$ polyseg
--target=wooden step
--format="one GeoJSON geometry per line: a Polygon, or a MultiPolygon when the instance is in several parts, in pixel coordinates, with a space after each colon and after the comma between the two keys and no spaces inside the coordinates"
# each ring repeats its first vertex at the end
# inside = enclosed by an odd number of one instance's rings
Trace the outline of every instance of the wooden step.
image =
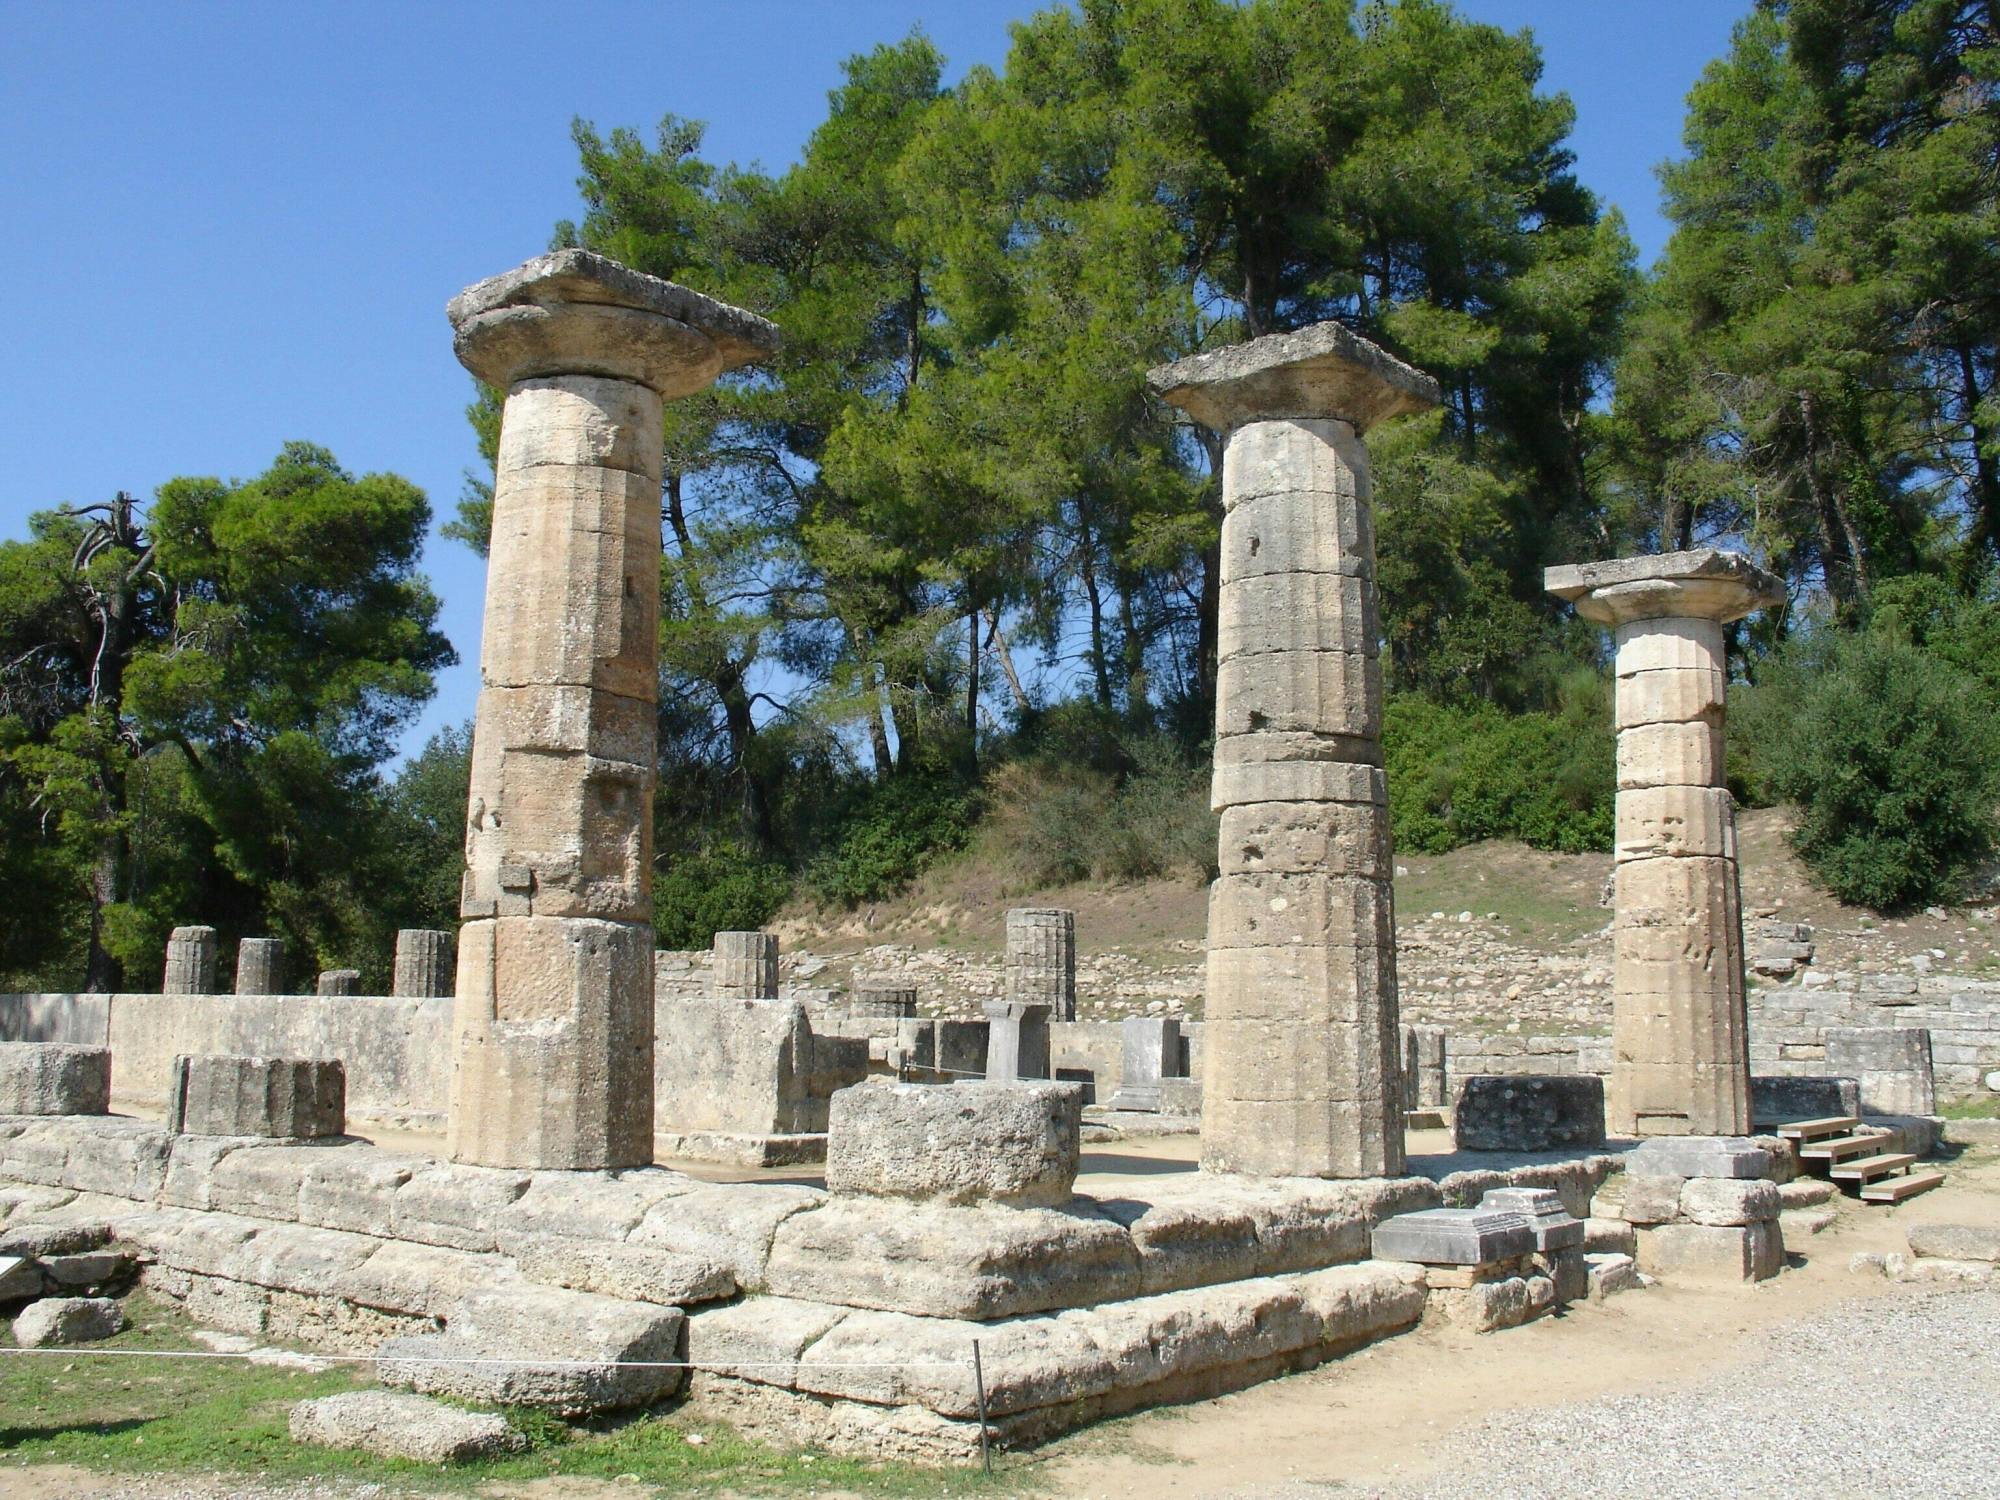
{"type": "Polygon", "coordinates": [[[1890,1153],[1847,1162],[1833,1169],[1830,1175],[1839,1180],[1865,1182],[1906,1168],[1918,1159],[1910,1153],[1890,1153]]]}
{"type": "Polygon", "coordinates": [[[1895,1144],[1893,1138],[1883,1135],[1859,1135],[1819,1141],[1800,1149],[1801,1159],[1835,1163],[1851,1157],[1880,1153],[1885,1145],[1895,1144]]]}
{"type": "Polygon", "coordinates": [[[1945,1176],[1942,1172],[1933,1171],[1907,1175],[1864,1185],[1858,1194],[1865,1202],[1894,1203],[1928,1190],[1945,1182],[1945,1176]]]}
{"type": "Polygon", "coordinates": [[[1855,1128],[1861,1122],[1855,1117],[1829,1117],[1820,1119],[1784,1123],[1776,1127],[1775,1132],[1779,1137],[1798,1143],[1802,1143],[1840,1135],[1855,1128]]]}

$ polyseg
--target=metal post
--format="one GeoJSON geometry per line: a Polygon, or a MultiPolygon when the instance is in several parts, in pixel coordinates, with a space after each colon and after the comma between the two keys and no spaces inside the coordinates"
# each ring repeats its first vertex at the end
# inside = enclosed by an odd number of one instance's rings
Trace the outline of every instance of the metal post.
{"type": "Polygon", "coordinates": [[[977,1406],[980,1425],[980,1441],[985,1475],[990,1480],[992,1476],[992,1470],[987,1421],[987,1408],[983,1377],[983,1369],[979,1341],[974,1340],[972,1344],[977,1406]]]}

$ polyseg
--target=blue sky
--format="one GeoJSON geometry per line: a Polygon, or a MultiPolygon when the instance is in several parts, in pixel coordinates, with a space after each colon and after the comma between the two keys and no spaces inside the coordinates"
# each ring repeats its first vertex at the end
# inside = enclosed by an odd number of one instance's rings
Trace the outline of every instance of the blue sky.
{"type": "MultiPolygon", "coordinates": [[[[544,249],[554,220],[577,213],[571,117],[650,130],[666,111],[708,121],[710,157],[783,168],[819,121],[842,58],[923,25],[958,72],[1004,59],[1008,25],[1041,7],[1032,0],[687,0],[281,3],[123,4],[0,0],[0,198],[13,247],[0,317],[0,536],[22,536],[30,511],[129,490],[143,497],[175,474],[255,475],[293,437],[325,444],[353,471],[398,471],[428,491],[439,522],[449,518],[475,447],[462,416],[470,381],[453,359],[442,306],[457,289],[544,249]]],[[[1623,211],[1647,262],[1665,243],[1653,167],[1678,151],[1685,94],[1750,0],[1458,0],[1468,16],[1536,34],[1547,60],[1543,87],[1574,99],[1579,176],[1623,211]]],[[[414,750],[435,726],[471,715],[484,568],[463,546],[433,538],[425,564],[445,602],[444,627],[463,656],[406,742],[414,750]]]]}

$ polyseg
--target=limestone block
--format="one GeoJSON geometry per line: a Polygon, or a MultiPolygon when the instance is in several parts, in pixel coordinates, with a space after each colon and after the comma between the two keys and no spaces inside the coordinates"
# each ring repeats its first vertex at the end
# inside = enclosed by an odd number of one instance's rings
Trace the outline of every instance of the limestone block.
{"type": "Polygon", "coordinates": [[[1365,509],[1368,461],[1365,447],[1349,423],[1336,419],[1302,419],[1252,421],[1230,432],[1224,451],[1224,504],[1229,510],[1261,496],[1285,496],[1308,493],[1360,499],[1365,509]]]}
{"type": "Polygon", "coordinates": [[[1580,1246],[1531,1255],[1525,1262],[1525,1269],[1532,1274],[1546,1278],[1551,1283],[1554,1303],[1558,1307],[1586,1300],[1590,1286],[1590,1266],[1580,1246]]]}
{"type": "Polygon", "coordinates": [[[1697,719],[1693,721],[1643,724],[1622,730],[1616,736],[1617,787],[1621,790],[1667,786],[1721,786],[1725,772],[1722,724],[1712,719],[1697,719]]]}
{"type": "Polygon", "coordinates": [[[174,1134],[213,1136],[250,1136],[302,1139],[341,1136],[345,1127],[345,1068],[338,1060],[184,1055],[176,1057],[168,1126],[174,1134]]]}
{"type": "Polygon", "coordinates": [[[321,996],[349,996],[359,994],[361,974],[357,969],[332,969],[321,972],[317,978],[316,993],[321,996]]]}
{"type": "Polygon", "coordinates": [[[465,1296],[447,1319],[444,1334],[396,1339],[382,1346],[376,1363],[376,1378],[384,1384],[475,1403],[534,1406],[573,1418],[653,1403],[677,1390],[685,1372],[676,1365],[684,1316],[679,1310],[570,1291],[518,1287],[476,1291],[465,1296]]]}
{"type": "MultiPolygon", "coordinates": [[[[1233,806],[1257,803],[1386,803],[1386,786],[1381,768],[1372,764],[1325,760],[1276,761],[1227,764],[1217,759],[1211,774],[1211,808],[1218,812],[1233,806]]],[[[1235,736],[1232,743],[1239,745],[1258,736],[1235,736]]]]}
{"type": "Polygon", "coordinates": [[[1403,1073],[1406,1110],[1439,1109],[1447,1104],[1446,1033],[1442,1026],[1413,1024],[1403,1026],[1403,1073]]]}
{"type": "Polygon", "coordinates": [[[292,1409],[288,1425],[293,1442],[365,1452],[427,1464],[457,1463],[517,1451],[526,1446],[526,1438],[497,1413],[477,1413],[408,1392],[357,1390],[301,1402],[292,1409]]]}
{"type": "Polygon", "coordinates": [[[2000,1225],[1985,1224],[1920,1223],[1907,1226],[1905,1234],[1912,1255],[1971,1261],[2000,1262],[2000,1225]]]}
{"type": "Polygon", "coordinates": [[[111,1059],[109,1049],[51,1043],[0,1042],[0,1115],[103,1115],[109,1110],[111,1059]]]}
{"type": "Polygon", "coordinates": [[[656,1204],[699,1188],[699,1180],[675,1171],[651,1167],[620,1171],[537,1171],[526,1190],[498,1211],[494,1227],[502,1233],[543,1234],[602,1240],[623,1240],[656,1204]]]}
{"type": "Polygon", "coordinates": [[[1220,662],[1217,673],[1217,737],[1274,731],[1284,733],[1316,733],[1374,739],[1381,734],[1382,687],[1377,658],[1356,652],[1328,651],[1290,651],[1238,657],[1220,662]]]}
{"type": "Polygon", "coordinates": [[[1483,1334],[1519,1326],[1550,1310],[1555,1304],[1555,1289],[1551,1280],[1543,1275],[1515,1276],[1476,1284],[1466,1289],[1433,1291],[1429,1301],[1447,1321],[1470,1332],[1483,1334]]]}
{"type": "Polygon", "coordinates": [[[47,1256],[42,1259],[42,1271],[52,1289],[82,1291],[104,1287],[126,1280],[135,1270],[133,1259],[122,1251],[99,1250],[95,1251],[47,1256]]]}
{"type": "Polygon", "coordinates": [[[1773,1219],[1739,1227],[1726,1227],[1697,1224],[1666,1224],[1644,1230],[1640,1236],[1640,1264],[1650,1272],[1673,1280],[1731,1283],[1765,1280],[1777,1274],[1783,1263],[1783,1246],[1778,1224],[1773,1219]]]}
{"type": "Polygon", "coordinates": [[[756,1134],[795,1134],[826,1129],[826,1096],[815,1097],[812,1087],[815,1037],[803,1006],[794,1001],[717,996],[661,1001],[656,1012],[655,1092],[657,1125],[663,1131],[756,1134]]]}
{"type": "Polygon", "coordinates": [[[1645,618],[1621,623],[1614,628],[1615,674],[1622,679],[1647,671],[1679,670],[1688,671],[1726,670],[1726,651],[1723,625],[1713,620],[1682,616],[1645,618]]]}
{"type": "Polygon", "coordinates": [[[1733,798],[1725,787],[1656,786],[1622,789],[1616,795],[1615,857],[1621,861],[1673,857],[1704,856],[1735,861],[1736,847],[1733,798]]]}
{"type": "Polygon", "coordinates": [[[1588,1269],[1588,1297],[1592,1302],[1601,1302],[1610,1296],[1641,1288],[1636,1260],[1631,1253],[1586,1254],[1588,1269]]]}
{"type": "Polygon", "coordinates": [[[1871,1115],[1933,1115],[1937,1106],[1930,1030],[1911,1027],[1826,1027],[1823,1034],[1827,1051],[1826,1062],[1829,1073],[1857,1078],[1861,1111],[1871,1115]]]}
{"type": "Polygon", "coordinates": [[[446,931],[404,928],[397,933],[391,994],[401,997],[430,997],[449,996],[452,985],[452,934],[446,931]]]}
{"type": "MultiPolygon", "coordinates": [[[[1364,768],[1381,769],[1384,757],[1379,737],[1310,730],[1281,731],[1267,727],[1230,733],[1219,729],[1212,754],[1215,767],[1234,770],[1249,766],[1321,764],[1336,768],[1327,774],[1348,778],[1342,783],[1354,790],[1342,790],[1324,800],[1351,801],[1386,800],[1386,786],[1377,778],[1368,777],[1364,768]]],[[[1249,800],[1299,800],[1280,796],[1249,800]]]]}
{"type": "Polygon", "coordinates": [[[643,439],[658,430],[663,420],[661,396],[642,384],[623,379],[578,375],[522,381],[509,390],[495,470],[509,473],[545,465],[594,467],[628,471],[658,481],[663,452],[643,439]]]}
{"type": "MultiPolygon", "coordinates": [[[[312,1158],[327,1151],[340,1151],[339,1143],[276,1147],[265,1140],[258,1140],[217,1157],[210,1172],[211,1205],[215,1210],[283,1221],[309,1222],[301,1212],[302,1180],[312,1158]]],[[[379,1233],[383,1220],[372,1226],[364,1226],[361,1232],[379,1233]]]]}
{"type": "Polygon", "coordinates": [[[1687,1178],[1671,1173],[1646,1170],[1642,1164],[1634,1162],[1625,1175],[1622,1211],[1625,1221],[1632,1225],[1650,1225],[1673,1222],[1679,1215],[1681,1193],[1687,1178]]]}
{"type": "Polygon", "coordinates": [[[26,1222],[10,1225],[0,1236],[0,1255],[40,1259],[99,1251],[111,1241],[112,1231],[109,1223],[100,1222],[42,1223],[26,1222]]]}
{"type": "Polygon", "coordinates": [[[577,917],[637,924],[650,919],[650,834],[641,810],[649,806],[654,776],[650,766],[575,752],[550,752],[507,745],[489,733],[474,749],[463,909],[467,915],[577,917]]]}
{"type": "Polygon", "coordinates": [[[775,999],[778,995],[779,942],[775,934],[758,931],[718,932],[714,935],[710,990],[719,998],[752,999],[775,999]]]}
{"type": "Polygon", "coordinates": [[[1582,1246],[1586,1254],[1595,1255],[1621,1254],[1629,1257],[1636,1253],[1636,1234],[1632,1224],[1622,1219],[1592,1217],[1584,1220],[1584,1237],[1582,1246]]]}
{"type": "Polygon", "coordinates": [[[1601,1145],[1605,1142],[1605,1101],[1603,1080],[1593,1076],[1509,1076],[1477,1075],[1465,1078],[1460,1085],[1453,1118],[1454,1143],[1461,1150],[1512,1151],[1541,1151],[1601,1145]]]}
{"type": "Polygon", "coordinates": [[[0,1304],[10,1304],[40,1296],[44,1289],[44,1279],[41,1268],[35,1260],[16,1254],[0,1254],[0,1304]]]}
{"type": "Polygon", "coordinates": [[[874,1084],[845,1089],[833,1096],[828,1136],[827,1185],[832,1193],[965,1204],[988,1201],[1049,1207],[1069,1201],[1079,1162],[1082,1089],[1067,1083],[1017,1084],[962,1082],[949,1085],[874,1084]]]}
{"type": "Polygon", "coordinates": [[[1645,671],[1617,678],[1614,701],[1614,728],[1621,733],[1638,726],[1665,723],[1682,723],[1703,720],[1720,724],[1725,703],[1726,675],[1718,668],[1645,671]]]}
{"type": "Polygon", "coordinates": [[[285,992],[285,956],[283,939],[274,938],[245,938],[240,942],[235,980],[235,993],[239,995],[281,994],[285,992]]]}
{"type": "Polygon", "coordinates": [[[341,1299],[363,1308],[428,1319],[442,1319],[468,1290],[479,1284],[513,1280],[514,1272],[500,1258],[391,1239],[378,1242],[378,1247],[358,1266],[340,1273],[329,1289],[341,1299]]]}
{"type": "Polygon", "coordinates": [[[1656,1138],[1644,1141],[1628,1155],[1626,1163],[1628,1187],[1633,1178],[1643,1175],[1748,1179],[1769,1177],[1772,1167],[1770,1155],[1761,1145],[1742,1137],[1685,1136],[1656,1138]]]}
{"type": "Polygon", "coordinates": [[[653,1126],[653,1005],[650,925],[520,916],[469,922],[460,930],[454,1023],[456,1038],[448,1147],[455,1161],[510,1167],[598,1169],[643,1165],[651,1161],[653,1126]]]}
{"type": "Polygon", "coordinates": [[[1236,972],[1257,970],[1250,982],[1267,980],[1260,966],[1279,963],[1279,959],[1228,958],[1218,965],[1214,956],[1216,949],[1235,951],[1286,949],[1375,951],[1381,958],[1351,960],[1373,975],[1392,959],[1394,940],[1393,888],[1387,879],[1264,872],[1225,873],[1211,885],[1208,929],[1210,953],[1207,992],[1211,1001],[1236,972]]]}
{"type": "Polygon", "coordinates": [[[1437,1208],[1396,1216],[1376,1225],[1371,1237],[1371,1252],[1375,1258],[1431,1265],[1477,1266],[1515,1259],[1535,1249],[1533,1226],[1520,1214],[1503,1210],[1479,1208],[1437,1208]]]}
{"type": "Polygon", "coordinates": [[[1217,650],[1222,661],[1281,652],[1303,653],[1336,652],[1373,656],[1379,652],[1382,635],[1374,582],[1371,576],[1343,572],[1264,573],[1241,578],[1226,578],[1219,593],[1217,650]]]}
{"type": "MultiPolygon", "coordinates": [[[[1353,1101],[1331,1097],[1324,1083],[1294,1097],[1282,1097],[1285,1080],[1273,1091],[1281,1097],[1224,1093],[1221,1080],[1213,1080],[1204,1087],[1202,1165],[1208,1172],[1237,1172],[1260,1176],[1313,1176],[1347,1178],[1397,1175],[1403,1170],[1402,1119],[1393,1088],[1381,1096],[1353,1101]]],[[[1268,1044],[1277,1033],[1261,1039],[1268,1044]]]]}
{"type": "Polygon", "coordinates": [[[1180,1070],[1181,1047],[1180,1022],[1171,1017],[1132,1016],[1124,1018],[1120,1025],[1121,1057],[1120,1084],[1112,1097],[1111,1108],[1157,1112],[1159,1105],[1159,1080],[1180,1070]]]}
{"type": "Polygon", "coordinates": [[[1782,1206],[1777,1185],[1761,1179],[1696,1178],[1687,1180],[1680,1195],[1680,1216],[1697,1224],[1730,1227],[1749,1225],[1776,1219],[1782,1206]]]}
{"type": "Polygon", "coordinates": [[[763,1296],[691,1311],[687,1324],[687,1358],[705,1373],[721,1374],[770,1385],[792,1386],[796,1381],[800,1356],[852,1312],[843,1306],[776,1296],[763,1296]]]}
{"type": "Polygon", "coordinates": [[[1051,1020],[1072,1021],[1076,1018],[1076,949],[1074,912],[1064,909],[1022,908],[1008,910],[1003,963],[1003,999],[1014,1004],[1037,1004],[1047,1006],[1051,1020]]]}
{"type": "Polygon", "coordinates": [[[1046,1004],[999,1001],[987,1001],[984,1008],[989,1033],[983,1071],[988,1083],[1048,1080],[1051,1068],[1050,1009],[1046,1004]]]}
{"type": "Polygon", "coordinates": [[[657,1246],[713,1261],[726,1267],[745,1291],[765,1291],[767,1265],[776,1231],[789,1219],[828,1202],[825,1194],[817,1189],[780,1183],[762,1182],[699,1187],[656,1204],[630,1236],[629,1243],[657,1246]]]}
{"type": "Polygon", "coordinates": [[[1545,589],[1573,603],[1584,618],[1607,624],[1662,618],[1695,618],[1727,623],[1787,598],[1784,582],[1740,553],[1707,547],[1653,554],[1550,568],[1545,573],[1545,589]]]}
{"type": "Polygon", "coordinates": [[[373,1150],[320,1149],[301,1155],[296,1201],[298,1221],[320,1227],[359,1233],[382,1234],[394,1224],[395,1203],[399,1191],[420,1171],[432,1166],[428,1158],[390,1155],[373,1150]]]}
{"type": "Polygon", "coordinates": [[[1128,1234],[1113,1220],[1082,1213],[994,1204],[963,1206],[850,1196],[786,1219],[776,1230],[766,1274],[769,1289],[781,1295],[944,1318],[963,1317],[984,1321],[1132,1297],[1140,1287],[1139,1260],[1128,1234]]]}
{"type": "Polygon", "coordinates": [[[716,1261],[652,1246],[551,1235],[502,1232],[500,1240],[501,1251],[513,1259],[525,1277],[544,1284],[663,1305],[688,1305],[731,1297],[737,1289],[733,1274],[716,1261]]]}
{"type": "Polygon", "coordinates": [[[205,926],[183,926],[172,929],[168,942],[162,992],[168,994],[214,994],[218,945],[216,928],[205,926]]]}
{"type": "Polygon", "coordinates": [[[1534,1235],[1534,1250],[1539,1254],[1548,1255],[1581,1248],[1585,1232],[1583,1222],[1570,1214],[1559,1193],[1549,1188],[1507,1187],[1486,1191],[1477,1207],[1483,1210],[1517,1213],[1527,1221],[1534,1235]]]}
{"type": "MultiPolygon", "coordinates": [[[[1331,320],[1283,334],[1270,335],[1183,359],[1147,372],[1148,384],[1165,399],[1219,432],[1228,432],[1236,464],[1247,466],[1252,460],[1239,444],[1244,435],[1272,426],[1298,428],[1326,443],[1334,440],[1333,428],[1350,426],[1357,434],[1392,416],[1423,410],[1440,400],[1437,382],[1331,320]],[[1326,413],[1341,420],[1303,418],[1299,413],[1326,413]]],[[[1295,473],[1297,460],[1286,454],[1281,467],[1295,473]]]]}
{"type": "Polygon", "coordinates": [[[398,1238],[468,1251],[493,1251],[496,1246],[494,1223],[500,1212],[520,1197],[530,1184],[530,1175],[524,1171],[439,1163],[416,1170],[395,1192],[389,1226],[398,1238]]]}
{"type": "Polygon", "coordinates": [[[851,992],[846,1008],[848,1016],[856,1018],[879,1018],[916,1019],[920,992],[912,987],[872,984],[857,987],[851,992]]]}
{"type": "Polygon", "coordinates": [[[1311,574],[1373,576],[1375,541],[1371,507],[1361,502],[1351,486],[1344,492],[1339,489],[1295,489],[1261,495],[1238,495],[1226,510],[1221,533],[1221,576],[1233,580],[1246,580],[1266,575],[1311,574]]]}
{"type": "Polygon", "coordinates": [[[110,1338],[125,1328],[125,1317],[118,1303],[108,1298],[49,1297],[32,1303],[14,1319],[12,1326],[15,1341],[22,1349],[95,1342],[110,1338]]]}
{"type": "Polygon", "coordinates": [[[1795,1121],[1859,1115],[1861,1111],[1858,1081],[1854,1078],[1756,1075],[1751,1078],[1751,1096],[1754,1121],[1761,1126],[1772,1126],[1795,1121]]]}
{"type": "Polygon", "coordinates": [[[1218,858],[1222,875],[1282,874],[1386,880],[1392,875],[1388,810],[1385,804],[1285,802],[1281,801],[1229,806],[1222,811],[1218,858]]]}

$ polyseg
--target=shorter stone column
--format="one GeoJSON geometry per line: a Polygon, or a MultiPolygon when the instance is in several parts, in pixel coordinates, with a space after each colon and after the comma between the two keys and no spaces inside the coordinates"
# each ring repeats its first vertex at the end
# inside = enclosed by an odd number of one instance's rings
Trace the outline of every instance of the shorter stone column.
{"type": "Polygon", "coordinates": [[[167,1127],[173,1134],[304,1139],[338,1137],[344,1133],[345,1084],[344,1065],[338,1060],[183,1054],[175,1058],[167,1127]]]}
{"type": "Polygon", "coordinates": [[[1157,1113],[1161,1103],[1161,1079],[1179,1072],[1180,1026],[1177,1018],[1135,1017],[1125,1018],[1121,1024],[1122,1064],[1120,1085],[1110,1098],[1110,1108],[1157,1113]]]}
{"type": "Polygon", "coordinates": [[[917,1017],[919,993],[915,987],[872,985],[857,987],[851,992],[846,1009],[848,1017],[874,1019],[911,1019],[917,1017]]]}
{"type": "Polygon", "coordinates": [[[1608,1127],[1620,1135],[1735,1136],[1751,1129],[1751,1110],[1743,940],[1733,802],[1724,782],[1723,731],[1727,664],[1724,624],[1785,599],[1783,582],[1736,553],[1698,550],[1549,569],[1545,585],[1586,619],[1615,627],[1617,782],[1615,855],[1613,1058],[1608,1101],[1608,1127]]]}
{"type": "Polygon", "coordinates": [[[216,929],[209,926],[184,926],[173,929],[168,942],[162,992],[168,994],[214,994],[215,989],[218,946],[216,929]]]}
{"type": "Polygon", "coordinates": [[[779,946],[776,935],[760,931],[716,932],[713,942],[712,993],[718,998],[749,999],[776,999],[779,992],[778,970],[779,946]]]}
{"type": "Polygon", "coordinates": [[[999,1083],[1049,1079],[1051,1054],[1049,1006],[1007,1001],[989,1001],[983,1006],[988,1025],[985,1081],[999,1083]]]}
{"type": "Polygon", "coordinates": [[[1006,918],[1006,943],[1003,970],[1004,998],[1010,1002],[1047,1005],[1052,1020],[1071,1021],[1076,1019],[1076,962],[1074,912],[1062,909],[1010,909],[1006,918]]]}
{"type": "Polygon", "coordinates": [[[351,996],[359,993],[360,971],[353,969],[332,969],[322,971],[317,977],[316,992],[319,996],[351,996]]]}
{"type": "Polygon", "coordinates": [[[1436,1025],[1412,1024],[1404,1027],[1404,1082],[1406,1094],[1406,1109],[1411,1111],[1442,1109],[1446,1103],[1446,1073],[1445,1028],[1436,1025]]]}
{"type": "Polygon", "coordinates": [[[284,941],[276,938],[245,938],[240,942],[235,982],[235,993],[239,995],[272,995],[284,993],[284,941]]]}
{"type": "Polygon", "coordinates": [[[417,998],[449,996],[453,989],[452,933],[440,930],[404,929],[397,933],[392,991],[395,996],[417,998]]]}

